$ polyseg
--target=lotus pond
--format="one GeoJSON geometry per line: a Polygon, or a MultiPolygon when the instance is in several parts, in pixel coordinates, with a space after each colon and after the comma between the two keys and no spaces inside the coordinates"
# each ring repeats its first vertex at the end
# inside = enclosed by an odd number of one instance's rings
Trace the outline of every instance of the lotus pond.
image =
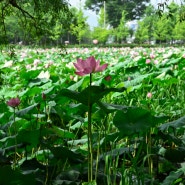
{"type": "Polygon", "coordinates": [[[115,185],[168,185],[185,183],[185,71],[185,49],[171,47],[163,48],[100,48],[88,48],[61,49],[57,48],[47,49],[32,49],[26,48],[10,50],[2,50],[0,56],[0,185],[78,185],[82,184],[115,185]],[[85,60],[92,55],[101,65],[108,64],[105,69],[88,72],[82,76],[76,74],[75,64],[78,58],[85,60]]]}

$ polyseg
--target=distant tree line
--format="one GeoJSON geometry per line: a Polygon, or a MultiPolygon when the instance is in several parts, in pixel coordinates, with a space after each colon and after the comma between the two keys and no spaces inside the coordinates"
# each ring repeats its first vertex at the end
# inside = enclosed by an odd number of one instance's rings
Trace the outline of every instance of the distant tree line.
{"type": "Polygon", "coordinates": [[[92,44],[92,40],[98,40],[98,44],[117,43],[119,44],[124,43],[131,42],[139,44],[146,43],[151,43],[154,41],[157,43],[183,43],[185,40],[185,23],[183,19],[183,14],[185,7],[184,5],[180,5],[173,2],[169,4],[159,4],[157,8],[148,3],[149,0],[144,1],[138,0],[130,0],[126,2],[121,0],[108,1],[96,0],[85,0],[85,8],[97,11],[98,17],[98,25],[91,30],[83,11],[84,6],[79,9],[70,6],[67,0],[45,0],[47,1],[39,0],[22,1],[10,0],[0,0],[0,6],[1,12],[0,16],[1,20],[0,29],[0,44],[12,43],[14,44],[21,43],[26,44],[49,45],[54,46],[62,44],[92,44]],[[137,27],[134,29],[128,26],[128,21],[137,20],[137,27]]]}

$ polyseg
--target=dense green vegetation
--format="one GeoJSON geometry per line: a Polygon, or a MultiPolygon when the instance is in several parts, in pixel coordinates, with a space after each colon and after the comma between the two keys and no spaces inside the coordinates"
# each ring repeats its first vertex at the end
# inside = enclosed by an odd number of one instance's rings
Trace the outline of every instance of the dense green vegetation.
{"type": "Polygon", "coordinates": [[[34,49],[24,48],[14,50],[14,55],[5,50],[1,53],[0,70],[0,164],[0,184],[4,185],[19,184],[26,184],[30,185],[47,184],[57,185],[66,184],[132,185],[159,184],[163,185],[172,184],[184,184],[185,180],[184,158],[185,160],[184,120],[185,106],[184,101],[185,57],[184,48],[146,48],[136,47],[132,49],[128,48],[79,48],[67,49],[65,52],[57,48],[47,49],[34,49]],[[78,68],[78,72],[85,68],[83,76],[77,76],[74,64],[80,58],[85,60],[90,56],[94,56],[96,60],[100,60],[100,65],[109,64],[106,68],[95,68],[94,64],[90,65],[85,64],[78,68]]]}
{"type": "MultiPolygon", "coordinates": [[[[87,22],[87,18],[84,14],[82,5],[79,9],[70,6],[66,1],[62,1],[54,3],[50,6],[50,0],[43,6],[42,1],[38,1],[35,5],[35,1],[28,3],[23,3],[21,4],[17,2],[17,6],[22,8],[16,8],[15,4],[11,3],[15,1],[10,1],[7,5],[3,0],[0,4],[2,10],[1,19],[2,20],[0,36],[1,44],[6,43],[12,43],[17,44],[17,43],[47,46],[57,46],[65,43],[65,41],[69,41],[69,44],[92,44],[92,40],[96,39],[102,45],[110,43],[119,43],[119,44],[132,42],[138,44],[148,43],[167,44],[180,44],[184,43],[185,32],[184,29],[185,25],[183,18],[184,6],[179,4],[171,3],[164,7],[165,11],[161,13],[163,7],[158,9],[152,5],[148,5],[146,8],[142,7],[142,13],[135,22],[135,26],[128,26],[130,22],[134,19],[129,17],[132,12],[122,5],[122,10],[116,9],[119,16],[115,19],[112,15],[113,11],[117,6],[117,1],[111,5],[113,9],[108,8],[110,3],[106,1],[105,8],[102,3],[99,4],[100,12],[99,10],[98,25],[91,29],[87,22]],[[112,23],[111,17],[117,23],[112,23]],[[56,5],[58,8],[54,9],[56,5]],[[42,9],[38,8],[42,6],[42,9]]],[[[91,5],[97,6],[97,2],[91,5]]],[[[136,1],[134,5],[138,5],[136,1]]]]}
{"type": "Polygon", "coordinates": [[[113,1],[91,0],[86,0],[86,8],[95,9],[99,11],[98,25],[92,29],[88,23],[81,5],[79,9],[70,6],[68,0],[40,0],[36,1],[0,0],[0,31],[0,153],[0,185],[119,185],[185,185],[185,107],[184,103],[185,97],[185,54],[183,45],[185,36],[184,7],[183,2],[181,5],[165,1],[158,4],[158,8],[138,0],[125,2],[118,0],[113,1]],[[129,24],[136,18],[135,25],[129,24]]]}
{"type": "Polygon", "coordinates": [[[148,3],[151,1],[149,0],[131,0],[126,2],[121,0],[107,1],[88,0],[86,0],[85,3],[85,7],[94,11],[99,11],[103,6],[107,6],[103,8],[107,9],[106,10],[107,14],[108,23],[114,28],[118,27],[119,24],[122,16],[122,12],[124,11],[127,12],[126,16],[126,20],[128,21],[142,18],[143,15],[148,3]]]}

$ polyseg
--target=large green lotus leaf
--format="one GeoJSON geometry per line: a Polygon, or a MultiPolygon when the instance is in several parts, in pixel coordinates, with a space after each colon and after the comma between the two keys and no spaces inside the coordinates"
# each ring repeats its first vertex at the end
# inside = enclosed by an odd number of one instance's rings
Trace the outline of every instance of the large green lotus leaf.
{"type": "MultiPolygon", "coordinates": [[[[4,113],[8,111],[8,106],[4,103],[6,102],[1,102],[0,105],[0,113],[4,113]]],[[[0,123],[1,125],[1,121],[0,123]]]]}
{"type": "Polygon", "coordinates": [[[34,78],[36,79],[31,79],[29,82],[29,87],[38,86],[42,85],[48,82],[50,79],[44,78],[34,78]]]}
{"type": "Polygon", "coordinates": [[[40,86],[39,87],[44,90],[47,90],[53,86],[52,81],[48,81],[48,82],[40,86]]]}
{"type": "Polygon", "coordinates": [[[146,59],[144,58],[140,58],[137,62],[138,66],[142,68],[146,67],[146,59]]]}
{"type": "Polygon", "coordinates": [[[15,91],[8,87],[3,86],[0,90],[0,98],[2,99],[12,97],[16,97],[18,94],[19,93],[15,91]]]}
{"type": "Polygon", "coordinates": [[[53,127],[49,129],[49,130],[58,136],[64,138],[71,138],[69,139],[75,138],[75,135],[73,133],[66,130],[60,128],[56,126],[51,126],[53,127]]]}
{"type": "Polygon", "coordinates": [[[26,71],[26,69],[20,73],[20,78],[25,80],[28,81],[35,78],[39,75],[40,71],[41,70],[36,70],[26,71]]]}
{"type": "Polygon", "coordinates": [[[36,130],[27,131],[29,130],[23,130],[19,131],[16,140],[17,138],[17,143],[22,143],[26,144],[29,148],[37,147],[40,141],[41,133],[42,132],[38,129],[36,130]]]}
{"type": "Polygon", "coordinates": [[[86,105],[88,105],[89,90],[90,90],[90,94],[91,104],[95,103],[106,95],[111,92],[123,92],[127,89],[125,88],[106,88],[99,86],[91,86],[91,90],[90,87],[88,87],[81,92],[78,92],[67,89],[62,89],[59,94],[61,96],[65,96],[69,98],[77,101],[78,102],[82,103],[86,105]]]}
{"type": "Polygon", "coordinates": [[[147,73],[149,74],[140,75],[137,77],[136,77],[133,79],[129,81],[125,81],[124,83],[125,87],[134,86],[141,84],[144,79],[147,78],[153,74],[151,73],[147,73]]]}
{"type": "Polygon", "coordinates": [[[171,127],[172,128],[177,128],[184,127],[185,123],[185,116],[181,117],[178,119],[174,121],[163,124],[160,126],[159,125],[159,129],[162,131],[167,130],[169,130],[167,129],[171,127]]]}
{"type": "Polygon", "coordinates": [[[177,138],[179,137],[174,136],[174,133],[170,134],[170,133],[165,134],[167,133],[163,133],[159,128],[158,137],[161,137],[159,138],[163,139],[164,142],[173,143],[177,145],[178,146],[182,146],[183,145],[183,141],[182,138],[177,138]]]}
{"type": "Polygon", "coordinates": [[[28,97],[33,96],[40,94],[41,94],[42,89],[36,86],[35,87],[29,88],[27,92],[24,94],[27,95],[28,97]]]}
{"type": "Polygon", "coordinates": [[[178,64],[181,58],[177,58],[177,56],[174,57],[176,58],[170,58],[165,64],[165,66],[171,66],[173,64],[178,64]]]}
{"type": "MultiPolygon", "coordinates": [[[[25,149],[26,145],[24,144],[17,144],[14,142],[16,140],[12,141],[16,144],[13,145],[12,145],[9,147],[4,148],[0,151],[1,155],[0,156],[2,155],[2,157],[5,157],[6,155],[6,157],[10,155],[15,154],[15,149],[16,151],[21,153],[25,151],[25,149]]],[[[8,160],[8,158],[5,159],[8,160]]]]}
{"type": "Polygon", "coordinates": [[[15,170],[12,169],[10,165],[7,166],[4,166],[0,167],[0,184],[3,185],[26,185],[24,184],[29,185],[36,185],[35,174],[32,172],[31,174],[29,170],[27,174],[25,170],[25,174],[21,173],[21,171],[17,169],[15,170]]]}
{"type": "Polygon", "coordinates": [[[47,95],[47,94],[51,94],[53,92],[54,88],[54,86],[51,87],[43,91],[43,93],[47,95]]]}
{"type": "Polygon", "coordinates": [[[130,147],[125,147],[117,148],[105,153],[104,153],[99,156],[100,161],[101,159],[105,159],[107,156],[111,156],[112,159],[119,156],[123,154],[127,154],[132,152],[136,149],[132,146],[130,147]]]}
{"type": "Polygon", "coordinates": [[[112,65],[111,70],[116,71],[122,69],[124,69],[125,63],[123,62],[118,62],[120,63],[115,63],[117,64],[113,66],[112,65]]]}
{"type": "Polygon", "coordinates": [[[125,73],[128,74],[133,74],[137,72],[138,72],[138,66],[133,66],[125,68],[125,73]]]}
{"type": "Polygon", "coordinates": [[[16,112],[16,116],[21,117],[23,117],[25,115],[29,113],[29,114],[34,113],[36,112],[36,108],[38,105],[38,103],[35,103],[35,104],[23,109],[16,112]]]}
{"type": "Polygon", "coordinates": [[[15,134],[14,136],[10,136],[2,138],[0,141],[0,148],[7,147],[9,147],[15,145],[15,134]]]}
{"type": "Polygon", "coordinates": [[[37,147],[37,146],[40,141],[41,133],[39,129],[38,130],[34,130],[30,131],[26,130],[22,130],[17,133],[17,135],[16,135],[5,137],[4,138],[0,140],[0,147],[8,151],[11,151],[11,148],[15,148],[15,145],[17,145],[17,148],[21,148],[24,146],[22,145],[27,146],[27,149],[32,149],[33,147],[37,147]]]}
{"type": "Polygon", "coordinates": [[[82,155],[73,151],[69,150],[69,148],[61,146],[56,146],[58,147],[51,147],[50,149],[51,151],[54,155],[56,159],[59,159],[63,161],[64,162],[68,161],[67,160],[73,164],[76,163],[82,163],[82,162],[84,159],[82,155]]]}
{"type": "MultiPolygon", "coordinates": [[[[38,162],[44,163],[48,158],[52,159],[53,157],[53,155],[50,150],[46,149],[42,150],[41,149],[36,152],[35,153],[36,159],[38,160],[35,160],[36,165],[35,166],[38,164],[39,166],[42,165],[38,162]]],[[[30,167],[28,166],[27,166],[28,168],[30,167]]],[[[30,165],[29,162],[28,164],[30,165]]]]}
{"type": "Polygon", "coordinates": [[[4,138],[0,140],[0,144],[1,148],[3,145],[5,152],[9,152],[16,151],[13,149],[17,148],[19,150],[25,150],[25,146],[27,151],[32,151],[32,149],[37,147],[40,142],[41,133],[39,129],[37,130],[31,130],[33,131],[23,130],[19,131],[18,134],[13,136],[4,138]],[[14,146],[16,145],[17,147],[14,146]]]}
{"type": "Polygon", "coordinates": [[[183,168],[181,168],[176,171],[174,171],[170,172],[170,173],[161,184],[161,185],[165,185],[176,184],[175,182],[178,178],[179,179],[180,176],[184,175],[185,171],[185,170],[184,166],[183,168]]]}
{"type": "Polygon", "coordinates": [[[32,128],[34,123],[30,121],[28,121],[22,118],[16,118],[15,121],[15,123],[13,119],[8,123],[7,123],[8,125],[6,126],[9,126],[5,129],[9,128],[8,129],[11,134],[16,134],[17,132],[25,127],[28,129],[28,128],[32,128]]]}
{"type": "MultiPolygon", "coordinates": [[[[75,170],[71,169],[73,170],[64,171],[59,174],[59,176],[61,180],[61,182],[63,181],[72,182],[68,184],[72,184],[71,185],[73,184],[76,185],[81,183],[77,181],[79,180],[78,179],[80,175],[80,172],[76,170],[75,170]]],[[[67,183],[60,183],[62,184],[66,184],[67,183]]]]}
{"type": "Polygon", "coordinates": [[[74,90],[76,90],[84,84],[84,80],[87,84],[87,80],[89,79],[87,75],[86,77],[83,78],[77,82],[67,88],[70,90],[76,91],[74,90]]]}
{"type": "Polygon", "coordinates": [[[100,108],[107,113],[116,112],[114,111],[120,110],[124,110],[130,107],[126,106],[113,104],[110,104],[98,101],[97,103],[100,108]]]}
{"type": "Polygon", "coordinates": [[[131,108],[127,108],[127,110],[118,110],[115,115],[113,119],[113,123],[119,130],[123,135],[123,136],[127,136],[139,133],[143,133],[147,132],[150,128],[162,122],[164,122],[165,117],[157,117],[153,116],[150,112],[144,109],[137,107],[129,107],[131,108]]]}
{"type": "Polygon", "coordinates": [[[86,144],[88,141],[88,139],[87,138],[83,138],[83,139],[74,140],[70,141],[68,141],[68,144],[75,146],[82,145],[82,144],[86,144]]]}

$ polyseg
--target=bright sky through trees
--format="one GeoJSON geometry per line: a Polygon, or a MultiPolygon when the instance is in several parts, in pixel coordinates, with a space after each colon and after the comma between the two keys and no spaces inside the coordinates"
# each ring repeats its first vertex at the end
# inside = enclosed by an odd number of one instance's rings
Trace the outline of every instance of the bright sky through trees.
{"type": "MultiPolygon", "coordinates": [[[[91,28],[95,27],[95,25],[96,27],[98,23],[97,22],[97,17],[96,13],[89,10],[84,10],[84,15],[88,17],[87,21],[91,28]]],[[[69,3],[73,6],[77,8],[80,8],[80,1],[81,3],[82,8],[84,5],[85,0],[80,0],[82,1],[78,0],[69,0],[69,3]]]]}
{"type": "MultiPolygon", "coordinates": [[[[88,17],[87,21],[91,28],[95,27],[95,25],[96,27],[98,23],[97,22],[97,17],[96,13],[90,10],[84,10],[84,15],[88,17]]],[[[80,8],[80,3],[83,8],[85,1],[85,0],[68,0],[71,5],[77,8],[80,8]]],[[[151,4],[154,4],[152,5],[157,6],[158,2],[159,3],[165,2],[165,0],[151,0],[151,4]]],[[[178,3],[182,0],[173,0],[176,3],[178,3]]],[[[170,2],[170,0],[168,2],[169,4],[172,0],[170,2]]]]}

